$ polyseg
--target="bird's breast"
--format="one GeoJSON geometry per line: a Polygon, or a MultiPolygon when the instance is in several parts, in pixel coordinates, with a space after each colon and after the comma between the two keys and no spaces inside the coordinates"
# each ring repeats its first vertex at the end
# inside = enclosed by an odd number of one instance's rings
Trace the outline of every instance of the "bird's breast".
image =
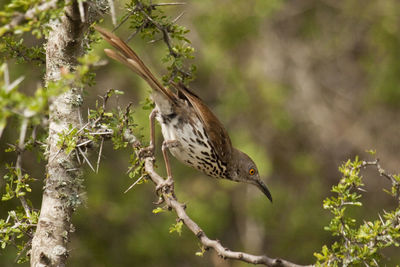
{"type": "Polygon", "coordinates": [[[178,141],[178,145],[169,148],[172,155],[180,161],[192,167],[197,169],[210,176],[218,178],[227,178],[227,165],[219,160],[204,128],[201,121],[195,116],[189,120],[188,116],[184,116],[174,113],[166,115],[161,114],[157,116],[157,120],[160,122],[163,136],[165,141],[178,141]]]}

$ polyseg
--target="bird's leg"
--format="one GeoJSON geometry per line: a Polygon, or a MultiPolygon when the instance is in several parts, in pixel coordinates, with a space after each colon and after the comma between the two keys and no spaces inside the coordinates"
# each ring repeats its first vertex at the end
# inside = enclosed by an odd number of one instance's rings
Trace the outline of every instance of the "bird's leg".
{"type": "Polygon", "coordinates": [[[168,187],[173,187],[174,182],[173,180],[172,173],[170,165],[169,158],[167,152],[167,148],[170,148],[178,146],[180,144],[179,141],[173,140],[164,140],[163,144],[162,145],[162,151],[166,167],[167,175],[167,179],[161,184],[157,185],[156,190],[157,194],[160,189],[168,187]]]}
{"type": "Polygon", "coordinates": [[[140,150],[139,155],[144,156],[152,156],[154,155],[155,145],[155,118],[158,112],[157,109],[153,109],[149,116],[150,126],[150,145],[140,150]]]}

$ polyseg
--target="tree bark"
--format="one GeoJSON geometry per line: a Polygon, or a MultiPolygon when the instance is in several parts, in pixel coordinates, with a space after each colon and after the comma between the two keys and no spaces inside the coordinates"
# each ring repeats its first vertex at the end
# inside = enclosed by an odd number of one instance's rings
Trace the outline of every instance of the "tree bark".
{"type": "MultiPolygon", "coordinates": [[[[50,100],[49,117],[48,160],[41,210],[35,234],[32,241],[31,258],[31,266],[39,267],[50,266],[65,266],[68,255],[67,245],[70,239],[70,233],[74,231],[71,222],[71,216],[79,201],[79,197],[82,185],[82,170],[75,158],[66,154],[58,144],[60,134],[68,132],[70,126],[78,128],[80,124],[80,117],[79,108],[82,102],[82,88],[72,88],[71,90],[50,100]]],[[[46,46],[46,83],[60,79],[62,70],[73,72],[77,64],[77,58],[84,54],[83,43],[84,33],[90,22],[82,22],[77,0],[73,2],[66,7],[64,15],[58,21],[52,21],[49,25],[51,29],[46,46]]]]}

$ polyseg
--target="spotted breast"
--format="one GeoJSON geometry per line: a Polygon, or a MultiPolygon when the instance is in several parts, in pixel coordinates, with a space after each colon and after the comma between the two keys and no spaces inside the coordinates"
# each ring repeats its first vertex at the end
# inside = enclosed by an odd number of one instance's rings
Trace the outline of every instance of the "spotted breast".
{"type": "Polygon", "coordinates": [[[177,145],[170,147],[169,149],[172,155],[180,161],[187,165],[197,169],[210,176],[218,178],[227,178],[227,164],[219,159],[209,140],[207,133],[199,118],[186,116],[191,113],[188,107],[184,116],[173,113],[168,115],[164,115],[161,113],[156,117],[160,124],[162,129],[162,133],[165,140],[177,141],[177,145]]]}

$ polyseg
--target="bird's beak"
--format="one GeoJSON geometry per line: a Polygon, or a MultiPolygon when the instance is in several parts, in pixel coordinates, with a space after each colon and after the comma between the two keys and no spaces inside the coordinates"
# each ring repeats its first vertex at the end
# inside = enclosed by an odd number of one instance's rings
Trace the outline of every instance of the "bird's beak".
{"type": "Polygon", "coordinates": [[[262,180],[258,179],[257,179],[255,184],[268,198],[271,202],[272,204],[273,200],[272,202],[272,196],[269,190],[262,180]]]}

